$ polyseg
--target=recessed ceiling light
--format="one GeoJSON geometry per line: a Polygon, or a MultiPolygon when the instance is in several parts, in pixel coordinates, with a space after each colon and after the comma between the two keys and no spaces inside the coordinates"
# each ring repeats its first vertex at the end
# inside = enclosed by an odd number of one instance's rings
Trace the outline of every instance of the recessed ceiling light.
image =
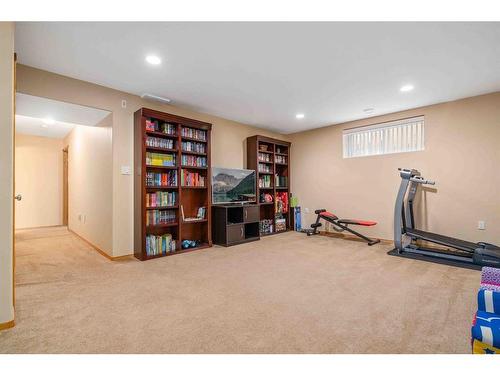
{"type": "Polygon", "coordinates": [[[44,120],[43,118],[43,123],[47,125],[52,125],[56,122],[53,119],[49,118],[45,118],[44,120]]]}
{"type": "Polygon", "coordinates": [[[161,64],[161,60],[158,56],[154,55],[149,55],[146,57],[146,61],[150,64],[153,65],[157,65],[161,64]]]}
{"type": "Polygon", "coordinates": [[[300,113],[298,114],[296,114],[296,118],[298,119],[302,119],[306,116],[304,114],[300,113]]]}
{"type": "Polygon", "coordinates": [[[400,89],[401,92],[408,92],[413,90],[414,88],[414,86],[410,84],[405,84],[407,85],[403,85],[400,89]]]}

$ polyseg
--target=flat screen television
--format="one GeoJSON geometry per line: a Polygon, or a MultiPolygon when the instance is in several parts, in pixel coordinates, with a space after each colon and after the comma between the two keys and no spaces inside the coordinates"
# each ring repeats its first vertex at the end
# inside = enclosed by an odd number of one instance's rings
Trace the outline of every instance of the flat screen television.
{"type": "Polygon", "coordinates": [[[241,203],[250,202],[256,202],[256,173],[254,170],[221,168],[214,167],[212,170],[212,204],[218,204],[241,203]]]}

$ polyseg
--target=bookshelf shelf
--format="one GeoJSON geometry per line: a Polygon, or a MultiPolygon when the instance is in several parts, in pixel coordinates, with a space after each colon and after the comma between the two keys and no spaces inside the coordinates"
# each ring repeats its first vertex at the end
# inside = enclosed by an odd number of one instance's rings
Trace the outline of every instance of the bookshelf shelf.
{"type": "Polygon", "coordinates": [[[205,170],[209,169],[207,167],[197,166],[192,166],[182,165],[181,168],[184,169],[196,169],[205,170]]]}
{"type": "MultiPolygon", "coordinates": [[[[212,246],[210,214],[206,219],[186,222],[182,220],[180,207],[182,206],[186,217],[194,217],[200,207],[205,207],[207,213],[211,211],[211,189],[209,185],[211,179],[210,170],[211,124],[196,120],[141,107],[134,115],[134,162],[140,172],[134,176],[134,256],[141,260],[147,260],[204,249],[212,246]],[[148,153],[175,154],[176,166],[146,165],[146,155],[148,153]],[[206,167],[183,166],[181,162],[182,155],[205,158],[206,167]],[[170,222],[146,226],[146,217],[153,218],[171,219],[175,213],[175,222],[170,222]],[[162,194],[168,194],[168,203],[172,198],[174,205],[152,207],[148,206],[151,198],[166,204],[162,194]],[[194,149],[207,152],[182,151],[183,141],[201,143],[205,146],[194,145],[194,149]],[[187,181],[204,182],[206,186],[181,186],[181,175],[183,182],[186,175],[187,181]],[[182,249],[182,240],[195,240],[200,244],[193,248],[182,249]],[[146,183],[158,183],[177,183],[174,185],[150,186],[146,183]],[[186,134],[205,137],[204,141],[181,135],[186,134]],[[151,139],[151,137],[165,138],[165,140],[151,139]],[[154,194],[147,198],[145,194],[154,194]],[[161,145],[171,147],[155,147],[161,145]]],[[[156,155],[156,159],[166,159],[166,157],[156,155]]]]}
{"type": "Polygon", "coordinates": [[[202,153],[191,151],[186,151],[182,150],[181,153],[184,154],[200,156],[207,156],[207,154],[206,153],[202,153]]]}
{"type": "Polygon", "coordinates": [[[164,206],[150,207],[146,207],[146,210],[155,210],[172,209],[177,209],[180,207],[177,205],[173,205],[175,206],[164,206]]]}
{"type": "Polygon", "coordinates": [[[179,151],[175,148],[173,149],[158,147],[146,146],[146,150],[150,151],[161,152],[172,153],[176,153],[179,151]]]}
{"type": "Polygon", "coordinates": [[[170,189],[170,190],[174,189],[178,189],[178,186],[145,186],[146,189],[151,190],[155,190],[170,189]]]}
{"type": "Polygon", "coordinates": [[[202,143],[206,143],[209,141],[205,140],[202,140],[194,138],[183,136],[182,135],[181,139],[187,141],[197,142],[202,143]]]}
{"type": "Polygon", "coordinates": [[[198,220],[182,221],[183,224],[193,224],[206,222],[209,220],[207,219],[200,219],[198,220]]]}
{"type": "Polygon", "coordinates": [[[163,166],[149,165],[150,164],[146,165],[146,168],[157,169],[171,169],[175,170],[179,167],[175,166],[163,166]]]}
{"type": "Polygon", "coordinates": [[[281,233],[290,229],[291,225],[291,218],[289,205],[290,195],[290,151],[291,143],[284,141],[259,135],[247,138],[247,168],[257,170],[257,196],[259,204],[260,214],[260,235],[264,236],[281,233]],[[271,184],[271,187],[259,187],[259,182],[262,178],[264,184],[271,184]],[[269,166],[269,171],[259,171],[259,165],[264,166],[269,166]],[[272,197],[272,202],[264,202],[264,195],[272,197]],[[259,160],[259,154],[262,159],[266,160],[259,160]]]}
{"type": "Polygon", "coordinates": [[[149,229],[154,228],[158,228],[169,227],[178,226],[179,223],[177,222],[174,222],[170,223],[166,223],[160,224],[148,225],[145,227],[149,229]]]}
{"type": "Polygon", "coordinates": [[[174,134],[169,134],[161,132],[148,131],[144,132],[148,135],[153,136],[157,136],[161,137],[177,139],[178,137],[178,135],[174,134]]]}

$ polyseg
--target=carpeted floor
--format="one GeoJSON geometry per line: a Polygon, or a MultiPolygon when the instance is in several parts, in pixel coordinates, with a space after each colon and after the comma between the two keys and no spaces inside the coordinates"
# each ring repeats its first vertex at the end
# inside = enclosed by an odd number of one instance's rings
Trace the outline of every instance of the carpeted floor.
{"type": "Polygon", "coordinates": [[[480,276],[480,272],[388,256],[385,245],[369,247],[362,243],[320,236],[310,237],[297,233],[288,233],[264,238],[260,241],[229,248],[216,247],[201,251],[144,262],[130,260],[111,262],[63,228],[51,228],[17,232],[17,290],[16,327],[0,333],[0,352],[7,353],[468,353],[470,328],[480,276]]]}

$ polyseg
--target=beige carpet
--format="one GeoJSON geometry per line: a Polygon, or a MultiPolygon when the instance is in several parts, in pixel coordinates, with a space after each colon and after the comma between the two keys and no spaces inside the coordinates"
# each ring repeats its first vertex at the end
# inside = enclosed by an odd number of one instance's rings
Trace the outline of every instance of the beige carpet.
{"type": "Polygon", "coordinates": [[[470,328],[480,276],[480,272],[388,256],[384,245],[369,247],[361,243],[319,236],[310,237],[297,233],[288,233],[264,238],[258,242],[227,248],[220,247],[144,262],[130,260],[111,262],[63,228],[20,231],[17,235],[17,302],[16,327],[0,333],[0,352],[9,353],[468,353],[470,328]]]}

